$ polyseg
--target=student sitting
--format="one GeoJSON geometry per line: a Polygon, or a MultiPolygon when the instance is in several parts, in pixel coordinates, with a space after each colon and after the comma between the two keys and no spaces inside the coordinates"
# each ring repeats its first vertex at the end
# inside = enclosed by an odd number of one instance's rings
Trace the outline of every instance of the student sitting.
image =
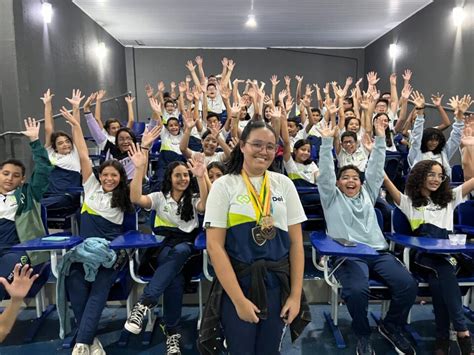
{"type": "Polygon", "coordinates": [[[154,260],[151,266],[155,271],[152,278],[144,290],[143,294],[133,308],[124,326],[127,331],[138,334],[142,331],[143,319],[147,312],[158,304],[160,296],[164,295],[164,316],[167,338],[167,354],[180,354],[180,320],[185,281],[182,269],[193,252],[193,244],[198,232],[198,213],[204,212],[208,192],[205,177],[206,169],[202,161],[191,159],[187,166],[182,162],[177,161],[170,164],[165,173],[165,178],[162,191],[143,195],[141,182],[145,172],[147,164],[147,157],[142,153],[138,144],[136,148],[131,148],[131,158],[136,168],[136,174],[130,185],[130,196],[133,203],[148,210],[152,209],[156,211],[156,216],[154,226],[154,232],[165,237],[163,245],[150,251],[154,260]],[[199,187],[199,197],[194,191],[189,171],[196,177],[199,187]]]}
{"type": "MultiPolygon", "coordinates": [[[[28,118],[25,122],[26,130],[21,133],[30,139],[30,145],[35,165],[30,181],[26,183],[25,166],[21,161],[14,159],[8,159],[0,164],[0,277],[8,277],[17,263],[37,265],[50,259],[43,253],[28,253],[28,257],[25,252],[10,250],[13,245],[46,235],[41,218],[41,210],[40,201],[47,190],[50,174],[53,168],[51,164],[46,151],[38,138],[40,125],[35,119],[28,118]]],[[[0,285],[0,301],[5,297],[5,288],[0,285]]]]}
{"type": "Polygon", "coordinates": [[[334,258],[333,263],[338,266],[335,275],[342,286],[342,297],[345,301],[353,321],[352,326],[357,338],[357,354],[372,355],[374,351],[370,338],[371,331],[367,315],[369,296],[369,275],[376,275],[388,286],[392,296],[388,312],[378,329],[381,335],[391,342],[399,354],[415,354],[412,344],[404,337],[401,327],[405,324],[408,313],[416,297],[417,291],[417,282],[400,262],[388,250],[388,246],[378,225],[374,207],[384,177],[385,143],[385,128],[382,121],[378,120],[375,125],[376,133],[375,144],[365,172],[365,183],[361,185],[360,172],[356,166],[348,165],[342,168],[335,174],[332,153],[332,142],[336,129],[325,128],[320,130],[323,140],[320,153],[320,174],[318,180],[318,187],[327,224],[327,234],[334,238],[341,238],[366,244],[378,251],[380,256],[372,258],[334,258]]]}
{"type": "Polygon", "coordinates": [[[356,133],[348,130],[343,133],[340,137],[340,143],[337,137],[334,140],[335,151],[337,157],[338,167],[341,168],[348,165],[353,165],[357,167],[361,173],[365,171],[370,152],[367,148],[367,146],[371,146],[371,139],[369,135],[365,133],[364,137],[363,144],[359,144],[356,133]]]}

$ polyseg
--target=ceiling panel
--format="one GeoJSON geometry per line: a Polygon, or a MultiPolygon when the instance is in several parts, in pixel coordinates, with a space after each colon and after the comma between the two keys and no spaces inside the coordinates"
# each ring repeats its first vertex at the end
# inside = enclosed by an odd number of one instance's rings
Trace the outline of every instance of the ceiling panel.
{"type": "Polygon", "coordinates": [[[254,0],[253,10],[258,24],[256,28],[248,28],[244,25],[250,12],[251,2],[239,0],[178,0],[173,2],[158,0],[74,0],[74,3],[123,44],[137,46],[137,41],[147,46],[183,48],[197,47],[220,48],[274,47],[314,47],[347,48],[364,47],[433,1],[431,0],[320,0],[316,1],[304,0],[254,0]]]}

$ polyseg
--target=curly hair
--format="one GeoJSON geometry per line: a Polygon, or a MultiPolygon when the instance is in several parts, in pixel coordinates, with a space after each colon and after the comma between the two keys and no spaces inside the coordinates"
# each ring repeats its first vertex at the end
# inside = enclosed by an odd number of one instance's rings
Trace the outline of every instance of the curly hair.
{"type": "Polygon", "coordinates": [[[434,154],[440,154],[444,148],[446,144],[446,139],[444,135],[441,130],[440,130],[436,128],[430,127],[425,129],[424,128],[420,149],[422,153],[425,153],[429,151],[428,147],[427,146],[428,141],[433,140],[437,140],[438,144],[436,148],[431,152],[434,154]]]}
{"type": "Polygon", "coordinates": [[[56,152],[57,152],[57,149],[56,142],[59,137],[65,137],[71,142],[71,146],[73,144],[73,140],[71,136],[65,132],[63,131],[56,131],[52,133],[50,137],[51,144],[51,148],[56,152]]]}
{"type": "Polygon", "coordinates": [[[433,166],[437,165],[441,167],[443,174],[447,174],[442,164],[436,161],[428,160],[424,160],[417,163],[412,169],[408,177],[405,189],[405,193],[412,201],[412,205],[415,207],[420,207],[425,206],[429,203],[429,199],[434,203],[440,207],[445,208],[449,202],[453,201],[453,194],[450,185],[450,180],[448,176],[440,185],[436,191],[431,192],[429,198],[422,194],[422,189],[425,183],[428,174],[431,170],[433,166]]]}
{"type": "MultiPolygon", "coordinates": [[[[196,193],[196,189],[192,179],[190,179],[190,183],[184,192],[178,204],[178,213],[183,221],[187,222],[193,219],[194,215],[194,208],[192,203],[192,199],[196,193]]],[[[167,167],[165,171],[164,180],[162,184],[162,192],[165,196],[171,193],[172,189],[172,174],[174,170],[177,166],[183,166],[187,168],[186,163],[179,161],[175,161],[170,163],[167,167]]]]}
{"type": "Polygon", "coordinates": [[[106,167],[112,167],[118,171],[120,175],[120,181],[117,187],[113,190],[112,194],[111,205],[112,208],[118,208],[124,212],[133,212],[134,208],[130,200],[130,194],[129,187],[127,183],[127,175],[125,170],[123,166],[119,161],[110,159],[104,162],[100,165],[98,170],[100,175],[106,167]]]}

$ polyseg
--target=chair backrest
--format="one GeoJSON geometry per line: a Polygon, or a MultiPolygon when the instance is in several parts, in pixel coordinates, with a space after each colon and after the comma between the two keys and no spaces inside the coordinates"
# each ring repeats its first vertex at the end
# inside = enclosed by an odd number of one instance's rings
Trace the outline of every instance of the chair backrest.
{"type": "Polygon", "coordinates": [[[146,124],[144,123],[146,122],[133,122],[132,128],[131,128],[135,135],[137,136],[141,136],[143,133],[145,129],[146,124]]]}
{"type": "Polygon", "coordinates": [[[452,168],[451,177],[451,181],[456,183],[460,183],[464,182],[464,177],[463,170],[461,165],[454,165],[452,168]]]}
{"type": "Polygon", "coordinates": [[[123,232],[138,230],[138,213],[140,209],[136,209],[135,212],[131,213],[124,213],[123,223],[122,224],[123,228],[123,232]]]}
{"type": "Polygon", "coordinates": [[[462,225],[474,226],[474,200],[470,200],[461,204],[457,207],[458,215],[458,223],[462,225]]]}
{"type": "Polygon", "coordinates": [[[154,153],[156,153],[160,151],[161,147],[161,139],[156,139],[158,140],[155,140],[151,148],[151,152],[154,153]]]}
{"type": "Polygon", "coordinates": [[[41,217],[43,225],[45,229],[46,234],[48,235],[49,233],[47,222],[47,210],[45,206],[43,205],[41,205],[41,217]]]}
{"type": "Polygon", "coordinates": [[[379,226],[382,231],[384,230],[384,222],[383,215],[380,209],[378,208],[374,208],[376,214],[377,220],[379,226]]]}
{"type": "Polygon", "coordinates": [[[392,232],[397,233],[407,234],[409,235],[413,233],[412,229],[408,220],[401,210],[399,208],[395,208],[392,213],[392,232]]]}
{"type": "Polygon", "coordinates": [[[399,154],[393,153],[394,154],[386,155],[386,156],[384,168],[385,171],[390,180],[394,181],[397,176],[399,169],[401,157],[399,154]]]}

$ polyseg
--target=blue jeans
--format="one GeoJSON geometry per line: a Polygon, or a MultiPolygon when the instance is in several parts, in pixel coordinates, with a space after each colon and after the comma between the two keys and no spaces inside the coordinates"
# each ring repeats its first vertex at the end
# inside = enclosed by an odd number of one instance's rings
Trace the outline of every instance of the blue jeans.
{"type": "Polygon", "coordinates": [[[418,286],[417,282],[398,259],[388,253],[381,253],[380,256],[365,259],[348,257],[336,271],[335,276],[342,285],[342,297],[346,303],[350,314],[353,320],[352,325],[353,330],[357,337],[365,337],[370,335],[371,331],[367,317],[369,297],[369,274],[381,279],[388,286],[391,296],[390,306],[384,321],[384,325],[391,331],[395,331],[405,324],[410,309],[416,298],[418,286]]]}
{"type": "Polygon", "coordinates": [[[164,321],[168,332],[174,332],[178,327],[181,316],[182,300],[184,292],[185,281],[181,270],[192,253],[192,246],[188,243],[180,243],[173,247],[169,246],[163,246],[157,260],[157,267],[152,278],[144,290],[144,292],[140,299],[140,303],[151,306],[157,305],[161,294],[164,298],[164,321]]]}

